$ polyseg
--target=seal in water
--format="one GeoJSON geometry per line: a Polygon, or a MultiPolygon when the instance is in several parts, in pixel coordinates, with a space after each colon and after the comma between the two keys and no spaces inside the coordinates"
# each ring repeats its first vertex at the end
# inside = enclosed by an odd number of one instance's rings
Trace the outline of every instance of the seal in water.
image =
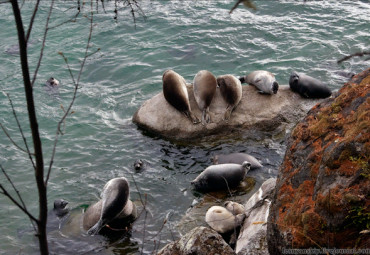
{"type": "Polygon", "coordinates": [[[212,158],[213,163],[216,164],[221,164],[230,163],[239,164],[241,165],[244,161],[248,161],[251,165],[251,169],[255,169],[263,167],[261,163],[254,157],[248,154],[244,153],[230,153],[232,154],[221,155],[223,154],[218,155],[214,155],[212,158]]]}
{"type": "Polygon", "coordinates": [[[83,226],[89,235],[93,235],[97,234],[105,227],[121,231],[125,230],[124,226],[136,219],[137,215],[136,207],[129,198],[129,185],[127,179],[123,177],[115,178],[106,183],[101,194],[102,199],[88,208],[83,216],[83,226]]]}
{"type": "Polygon", "coordinates": [[[205,220],[210,227],[219,233],[223,234],[231,231],[237,228],[241,225],[245,218],[245,214],[244,213],[235,215],[231,212],[225,208],[220,206],[211,206],[213,207],[209,208],[205,216],[205,220]]]}
{"type": "Polygon", "coordinates": [[[52,77],[51,77],[46,81],[46,85],[49,86],[53,87],[58,86],[59,86],[59,81],[56,79],[52,77]]]}
{"type": "Polygon", "coordinates": [[[199,119],[194,116],[191,110],[186,83],[184,78],[172,70],[166,70],[163,75],[162,79],[163,83],[163,93],[166,100],[175,108],[179,111],[183,113],[187,117],[195,124],[199,123],[199,119]]]}
{"type": "Polygon", "coordinates": [[[202,111],[202,124],[205,125],[205,124],[210,122],[209,107],[216,92],[217,82],[215,76],[210,72],[206,70],[201,70],[195,75],[193,83],[194,92],[194,96],[197,103],[199,107],[202,111]]]}
{"type": "Polygon", "coordinates": [[[242,87],[240,82],[237,78],[232,75],[222,75],[224,76],[219,76],[217,79],[217,83],[220,88],[221,94],[227,104],[227,107],[224,116],[224,120],[229,120],[231,115],[231,113],[241,100],[242,96],[242,87]]]}
{"type": "Polygon", "coordinates": [[[289,85],[291,90],[301,95],[302,97],[307,98],[325,98],[330,97],[332,93],[330,89],[323,83],[317,79],[309,76],[302,73],[292,72],[292,73],[289,80],[289,85]]]}
{"type": "Polygon", "coordinates": [[[134,168],[136,172],[140,172],[144,170],[145,170],[145,169],[147,165],[147,163],[143,160],[139,159],[135,161],[133,167],[134,165],[134,168]]]}
{"type": "Polygon", "coordinates": [[[279,86],[275,79],[275,76],[271,73],[267,71],[261,70],[257,70],[259,71],[254,71],[246,76],[238,78],[241,82],[242,83],[247,83],[254,86],[258,89],[260,93],[265,94],[276,94],[278,91],[279,86]]]}
{"type": "Polygon", "coordinates": [[[67,213],[68,215],[69,209],[65,207],[68,205],[68,201],[61,199],[56,199],[54,202],[54,204],[53,211],[58,218],[61,218],[64,217],[67,213]]]}
{"type": "Polygon", "coordinates": [[[237,186],[244,179],[245,175],[250,169],[251,164],[246,160],[242,165],[236,164],[225,164],[213,165],[208,167],[191,182],[196,190],[204,192],[220,190],[228,190],[229,188],[233,188],[237,186]]]}

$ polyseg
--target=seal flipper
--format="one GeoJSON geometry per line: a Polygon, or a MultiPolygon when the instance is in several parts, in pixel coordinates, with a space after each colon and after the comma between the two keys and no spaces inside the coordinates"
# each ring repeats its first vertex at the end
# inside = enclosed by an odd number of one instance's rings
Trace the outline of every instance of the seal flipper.
{"type": "Polygon", "coordinates": [[[203,109],[202,114],[202,118],[201,122],[203,126],[204,125],[211,122],[210,116],[209,113],[209,107],[208,107],[204,109],[203,109]]]}
{"type": "Polygon", "coordinates": [[[90,228],[87,232],[88,235],[93,235],[91,236],[98,234],[100,231],[106,224],[100,219],[94,226],[90,228]]]}
{"type": "Polygon", "coordinates": [[[230,119],[232,111],[233,111],[234,107],[230,105],[229,104],[225,112],[224,116],[224,120],[227,121],[230,119]]]}
{"type": "Polygon", "coordinates": [[[183,112],[185,116],[191,120],[193,124],[197,124],[201,122],[200,121],[192,112],[188,111],[185,111],[183,112]]]}

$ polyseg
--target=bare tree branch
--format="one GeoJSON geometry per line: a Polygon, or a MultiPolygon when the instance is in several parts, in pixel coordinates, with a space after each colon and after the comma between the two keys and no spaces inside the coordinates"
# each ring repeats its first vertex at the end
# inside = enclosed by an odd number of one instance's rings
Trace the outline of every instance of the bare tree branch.
{"type": "MultiPolygon", "coordinates": [[[[32,29],[35,17],[38,10],[39,5],[40,1],[41,0],[37,0],[30,22],[27,33],[26,38],[26,43],[28,42],[32,29]]],[[[23,1],[22,5],[22,7],[24,3],[23,1]]]]}
{"type": "Polygon", "coordinates": [[[11,99],[9,94],[8,93],[4,93],[7,95],[10,105],[12,109],[13,115],[15,119],[19,130],[21,134],[23,140],[26,147],[27,152],[33,167],[36,171],[36,167],[32,157],[32,155],[36,155],[35,154],[30,152],[28,145],[28,144],[25,137],[19,121],[16,113],[11,99]]]}
{"type": "MultiPolygon", "coordinates": [[[[17,193],[18,197],[21,202],[23,210],[28,212],[27,208],[18,190],[15,186],[13,182],[10,178],[1,164],[0,163],[0,167],[2,171],[6,178],[13,188],[16,193],[17,193]]],[[[35,220],[31,217],[29,217],[31,221],[31,223],[36,233],[36,228],[33,221],[35,220]]],[[[2,191],[3,189],[3,194],[9,197],[9,195],[6,195],[4,191],[6,191],[4,187],[1,187],[2,191]]],[[[15,200],[14,197],[13,199],[15,200]]],[[[8,192],[7,194],[9,194],[8,192]]]]}
{"type": "MultiPolygon", "coordinates": [[[[49,12],[47,18],[45,27],[43,39],[38,62],[34,72],[34,75],[31,84],[32,88],[35,82],[37,77],[38,71],[40,67],[43,56],[44,51],[45,47],[45,43],[47,35],[48,29],[49,29],[48,26],[52,11],[53,10],[54,0],[52,0],[50,6],[49,12]]],[[[36,7],[34,12],[38,11],[37,10],[36,7]]],[[[29,31],[30,33],[30,30],[29,31]]]]}
{"type": "Polygon", "coordinates": [[[361,57],[365,55],[370,55],[370,51],[365,51],[361,52],[357,52],[353,54],[346,56],[337,61],[338,64],[351,58],[357,56],[361,57]]]}
{"type": "MultiPolygon", "coordinates": [[[[11,137],[6,130],[4,126],[0,123],[0,126],[5,134],[8,138],[13,144],[15,146],[20,150],[26,153],[29,153],[24,149],[22,148],[17,144],[16,143],[11,137]]],[[[32,155],[34,155],[33,153],[32,155]]]]}
{"type": "Polygon", "coordinates": [[[71,102],[68,107],[61,119],[58,123],[55,139],[49,166],[46,178],[44,182],[46,186],[47,185],[50,175],[51,171],[54,161],[58,139],[60,134],[64,134],[61,131],[61,127],[69,113],[70,113],[72,107],[75,101],[79,84],[80,79],[84,66],[89,55],[88,52],[89,49],[92,36],[93,26],[93,6],[92,1],[94,0],[90,0],[90,16],[91,14],[90,23],[90,27],[88,39],[86,46],[84,57],[80,67],[80,70],[78,75],[77,80],[75,80],[73,74],[69,65],[67,59],[61,51],[60,54],[64,59],[66,63],[73,82],[74,84],[74,91],[73,96],[71,102]]]}

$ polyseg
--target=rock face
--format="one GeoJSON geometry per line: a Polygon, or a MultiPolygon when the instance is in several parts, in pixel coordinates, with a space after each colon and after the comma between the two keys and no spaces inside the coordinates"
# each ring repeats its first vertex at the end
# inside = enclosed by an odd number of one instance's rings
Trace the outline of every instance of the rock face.
{"type": "Polygon", "coordinates": [[[369,248],[369,234],[363,234],[369,229],[370,221],[369,195],[370,189],[370,68],[365,71],[353,77],[351,81],[345,84],[336,96],[325,100],[311,109],[305,119],[298,124],[292,132],[287,144],[287,149],[283,163],[279,170],[275,193],[270,212],[268,227],[268,242],[270,254],[282,254],[282,249],[297,248],[321,247],[330,248],[369,248]]]}
{"type": "Polygon", "coordinates": [[[156,254],[161,255],[191,255],[195,254],[200,255],[208,255],[212,254],[227,255],[235,255],[235,253],[227,243],[223,240],[222,236],[215,231],[209,228],[203,227],[197,227],[184,236],[179,240],[171,243],[167,245],[156,254]]]}
{"type": "Polygon", "coordinates": [[[236,245],[235,251],[238,255],[249,254],[264,255],[264,254],[268,255],[267,240],[266,236],[267,234],[267,221],[269,214],[269,210],[272,198],[273,191],[274,191],[276,182],[276,178],[270,178],[264,182],[260,188],[247,202],[244,206],[245,208],[246,218],[243,225],[238,238],[236,245]]]}
{"type": "MultiPolygon", "coordinates": [[[[280,86],[278,93],[275,95],[262,95],[252,86],[243,86],[243,95],[241,101],[231,115],[231,119],[227,122],[223,120],[224,115],[226,108],[226,103],[221,96],[219,87],[216,89],[216,93],[210,106],[210,111],[211,123],[204,125],[199,124],[195,125],[187,118],[173,107],[166,101],[162,92],[158,94],[144,103],[133,116],[133,122],[144,129],[167,138],[179,140],[182,139],[193,138],[225,132],[228,133],[237,130],[283,131],[287,126],[295,124],[304,117],[309,109],[319,101],[311,99],[303,99],[297,94],[292,92],[288,86],[280,86]]],[[[200,119],[201,112],[196,103],[194,96],[192,84],[187,86],[192,112],[200,119]]]]}

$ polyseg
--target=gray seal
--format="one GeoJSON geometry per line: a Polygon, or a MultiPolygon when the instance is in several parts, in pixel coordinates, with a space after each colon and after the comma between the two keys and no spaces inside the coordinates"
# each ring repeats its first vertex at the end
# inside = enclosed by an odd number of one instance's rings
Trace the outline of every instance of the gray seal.
{"type": "Polygon", "coordinates": [[[163,83],[163,92],[164,96],[168,103],[182,113],[194,123],[192,124],[196,124],[200,122],[199,119],[194,116],[191,110],[188,93],[185,79],[180,75],[172,70],[166,70],[163,75],[162,79],[163,83]]]}
{"type": "Polygon", "coordinates": [[[200,70],[195,76],[193,81],[194,95],[196,101],[198,105],[202,112],[202,124],[205,125],[206,123],[210,123],[209,107],[211,103],[216,92],[217,84],[217,82],[215,76],[210,72],[206,70],[200,70]]]}
{"type": "Polygon", "coordinates": [[[55,215],[59,218],[61,218],[65,216],[65,215],[69,213],[69,208],[67,208],[68,202],[68,201],[61,199],[56,199],[54,202],[54,204],[53,211],[55,215]]]}
{"type": "Polygon", "coordinates": [[[129,198],[129,184],[126,178],[122,177],[115,178],[106,183],[103,189],[101,197],[103,197],[98,202],[90,206],[83,215],[83,227],[89,235],[96,235],[105,227],[107,227],[121,230],[125,230],[124,226],[136,219],[137,215],[136,207],[129,198]]]}
{"type": "Polygon", "coordinates": [[[46,82],[45,84],[48,86],[55,87],[60,85],[58,84],[60,84],[58,80],[53,77],[50,77],[46,82]]]}
{"type": "Polygon", "coordinates": [[[325,98],[330,97],[332,93],[330,89],[323,83],[317,79],[302,73],[294,72],[293,71],[290,77],[289,82],[290,89],[305,98],[325,98]]]}
{"type": "Polygon", "coordinates": [[[212,158],[213,163],[216,164],[223,164],[230,163],[239,164],[241,165],[244,161],[248,161],[251,165],[251,169],[255,169],[263,167],[263,165],[254,157],[248,154],[244,153],[230,153],[232,154],[228,154],[222,155],[223,154],[215,155],[212,158]]]}
{"type": "Polygon", "coordinates": [[[279,86],[275,79],[275,76],[270,72],[262,70],[256,70],[258,71],[254,71],[246,76],[238,78],[243,83],[247,83],[254,86],[258,89],[260,93],[264,94],[268,94],[273,95],[271,94],[276,94],[278,91],[279,86]]]}
{"type": "Polygon", "coordinates": [[[224,116],[224,120],[229,120],[232,112],[239,103],[241,101],[242,95],[242,88],[240,80],[238,80],[235,76],[231,75],[222,75],[217,78],[217,83],[220,89],[223,98],[227,104],[227,107],[224,116]]]}
{"type": "Polygon", "coordinates": [[[240,182],[244,179],[245,175],[250,169],[251,164],[245,160],[242,165],[236,164],[226,164],[212,165],[208,167],[191,182],[195,189],[202,192],[206,192],[220,190],[228,190],[229,188],[233,188],[239,185],[240,182]]]}

